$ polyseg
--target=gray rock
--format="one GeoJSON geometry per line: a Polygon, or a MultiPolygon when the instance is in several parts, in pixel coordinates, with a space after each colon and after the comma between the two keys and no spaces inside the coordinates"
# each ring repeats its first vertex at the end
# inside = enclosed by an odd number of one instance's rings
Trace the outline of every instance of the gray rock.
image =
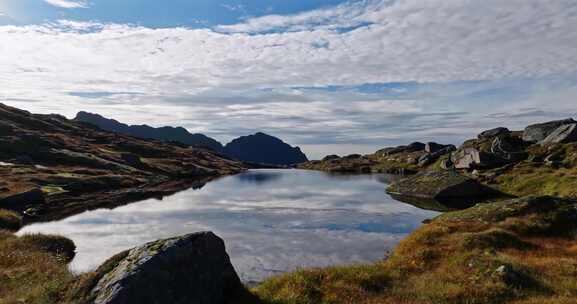
{"type": "Polygon", "coordinates": [[[152,242],[128,251],[125,257],[120,260],[113,269],[103,275],[92,291],[95,304],[150,304],[165,303],[224,304],[229,296],[241,287],[241,283],[234,269],[226,252],[223,240],[210,232],[200,232],[179,237],[152,242]]]}
{"type": "Polygon", "coordinates": [[[543,140],[540,143],[540,145],[545,145],[561,143],[568,143],[577,141],[577,124],[569,124],[560,126],[556,129],[543,140]]]}
{"type": "Polygon", "coordinates": [[[525,128],[524,132],[522,137],[524,141],[536,143],[542,141],[559,127],[565,125],[577,123],[576,121],[571,118],[569,119],[553,121],[544,123],[531,125],[525,128]]]}
{"type": "Polygon", "coordinates": [[[478,138],[481,139],[486,139],[495,137],[507,134],[509,134],[512,132],[508,129],[503,127],[500,127],[496,128],[484,131],[482,133],[478,134],[478,138]]]}

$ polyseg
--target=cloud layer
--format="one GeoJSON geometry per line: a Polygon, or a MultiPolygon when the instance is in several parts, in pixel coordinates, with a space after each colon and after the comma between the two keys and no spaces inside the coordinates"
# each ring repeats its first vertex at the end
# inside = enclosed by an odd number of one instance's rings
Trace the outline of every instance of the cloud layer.
{"type": "MultiPolygon", "coordinates": [[[[577,2],[570,0],[451,1],[433,0],[399,0],[395,1],[357,1],[291,16],[266,16],[247,20],[239,24],[200,29],[178,28],[154,29],[130,25],[67,21],[31,26],[0,26],[0,97],[9,103],[36,111],[59,112],[69,115],[78,110],[93,110],[135,123],[178,124],[225,139],[243,131],[253,131],[264,128],[297,144],[365,144],[371,148],[422,136],[453,140],[467,136],[477,128],[496,122],[492,110],[478,103],[494,102],[502,108],[493,112],[514,113],[545,113],[548,118],[558,115],[566,102],[559,98],[558,105],[548,106],[554,113],[539,112],[544,105],[541,98],[555,88],[556,94],[573,98],[575,83],[562,81],[577,74],[577,2]],[[384,84],[369,92],[358,89],[369,84],[384,84]],[[541,91],[521,87],[529,83],[534,86],[542,85],[541,91]],[[387,83],[401,83],[396,87],[386,87],[387,83]]],[[[85,7],[85,1],[45,0],[61,7],[85,7]]],[[[526,117],[514,124],[524,124],[530,118],[526,117]]]]}
{"type": "Polygon", "coordinates": [[[58,7],[71,9],[74,8],[87,8],[88,6],[87,2],[84,0],[43,0],[47,3],[54,6],[58,7]]]}

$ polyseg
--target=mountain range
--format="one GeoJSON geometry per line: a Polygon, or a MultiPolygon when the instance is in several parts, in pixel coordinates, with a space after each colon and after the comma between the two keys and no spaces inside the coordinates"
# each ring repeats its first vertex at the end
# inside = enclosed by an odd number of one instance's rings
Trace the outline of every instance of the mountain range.
{"type": "Polygon", "coordinates": [[[225,145],[214,139],[205,135],[197,133],[193,134],[181,127],[171,127],[169,126],[157,128],[146,125],[127,125],[116,120],[107,118],[97,114],[85,112],[79,112],[74,120],[94,125],[103,130],[132,136],[145,139],[154,139],[164,141],[170,141],[192,146],[208,148],[228,156],[242,161],[275,165],[292,165],[308,161],[306,155],[301,151],[299,147],[293,147],[276,137],[260,132],[252,135],[239,137],[225,145]]]}

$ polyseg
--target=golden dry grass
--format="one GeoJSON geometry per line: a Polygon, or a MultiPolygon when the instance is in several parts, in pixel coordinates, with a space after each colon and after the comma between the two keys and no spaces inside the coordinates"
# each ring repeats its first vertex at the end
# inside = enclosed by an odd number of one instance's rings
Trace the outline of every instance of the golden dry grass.
{"type": "Polygon", "coordinates": [[[65,292],[68,285],[73,280],[73,276],[68,270],[66,265],[59,256],[39,248],[34,240],[38,240],[41,238],[36,235],[35,239],[25,238],[19,238],[6,231],[0,231],[0,303],[4,304],[21,303],[59,303],[62,296],[65,292]]]}
{"type": "Polygon", "coordinates": [[[523,200],[477,206],[465,211],[446,214],[416,231],[400,243],[392,256],[386,261],[373,264],[297,271],[268,280],[254,290],[264,303],[285,304],[302,304],[325,303],[337,304],[436,303],[464,304],[487,303],[577,303],[577,263],[575,229],[577,223],[568,221],[575,215],[575,207],[571,203],[551,200],[551,207],[546,206],[549,202],[545,200],[529,203],[523,200]],[[498,272],[502,265],[507,272],[498,272]]]}

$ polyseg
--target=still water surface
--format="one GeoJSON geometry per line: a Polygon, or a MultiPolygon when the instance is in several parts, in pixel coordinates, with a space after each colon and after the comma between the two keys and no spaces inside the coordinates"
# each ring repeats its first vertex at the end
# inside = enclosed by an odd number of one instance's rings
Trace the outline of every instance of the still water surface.
{"type": "Polygon", "coordinates": [[[71,264],[72,271],[81,272],[92,270],[114,254],[149,241],[200,231],[211,230],[224,239],[231,259],[238,273],[245,282],[258,282],[269,276],[301,267],[322,266],[377,261],[402,238],[421,225],[424,219],[433,217],[438,213],[420,209],[394,200],[385,193],[387,175],[371,175],[337,176],[313,171],[291,170],[252,170],[242,174],[225,177],[209,183],[199,190],[190,189],[160,200],[151,199],[110,210],[104,209],[85,212],[60,221],[30,225],[22,229],[18,234],[33,233],[58,234],[71,238],[77,246],[77,256],[71,264]]]}

